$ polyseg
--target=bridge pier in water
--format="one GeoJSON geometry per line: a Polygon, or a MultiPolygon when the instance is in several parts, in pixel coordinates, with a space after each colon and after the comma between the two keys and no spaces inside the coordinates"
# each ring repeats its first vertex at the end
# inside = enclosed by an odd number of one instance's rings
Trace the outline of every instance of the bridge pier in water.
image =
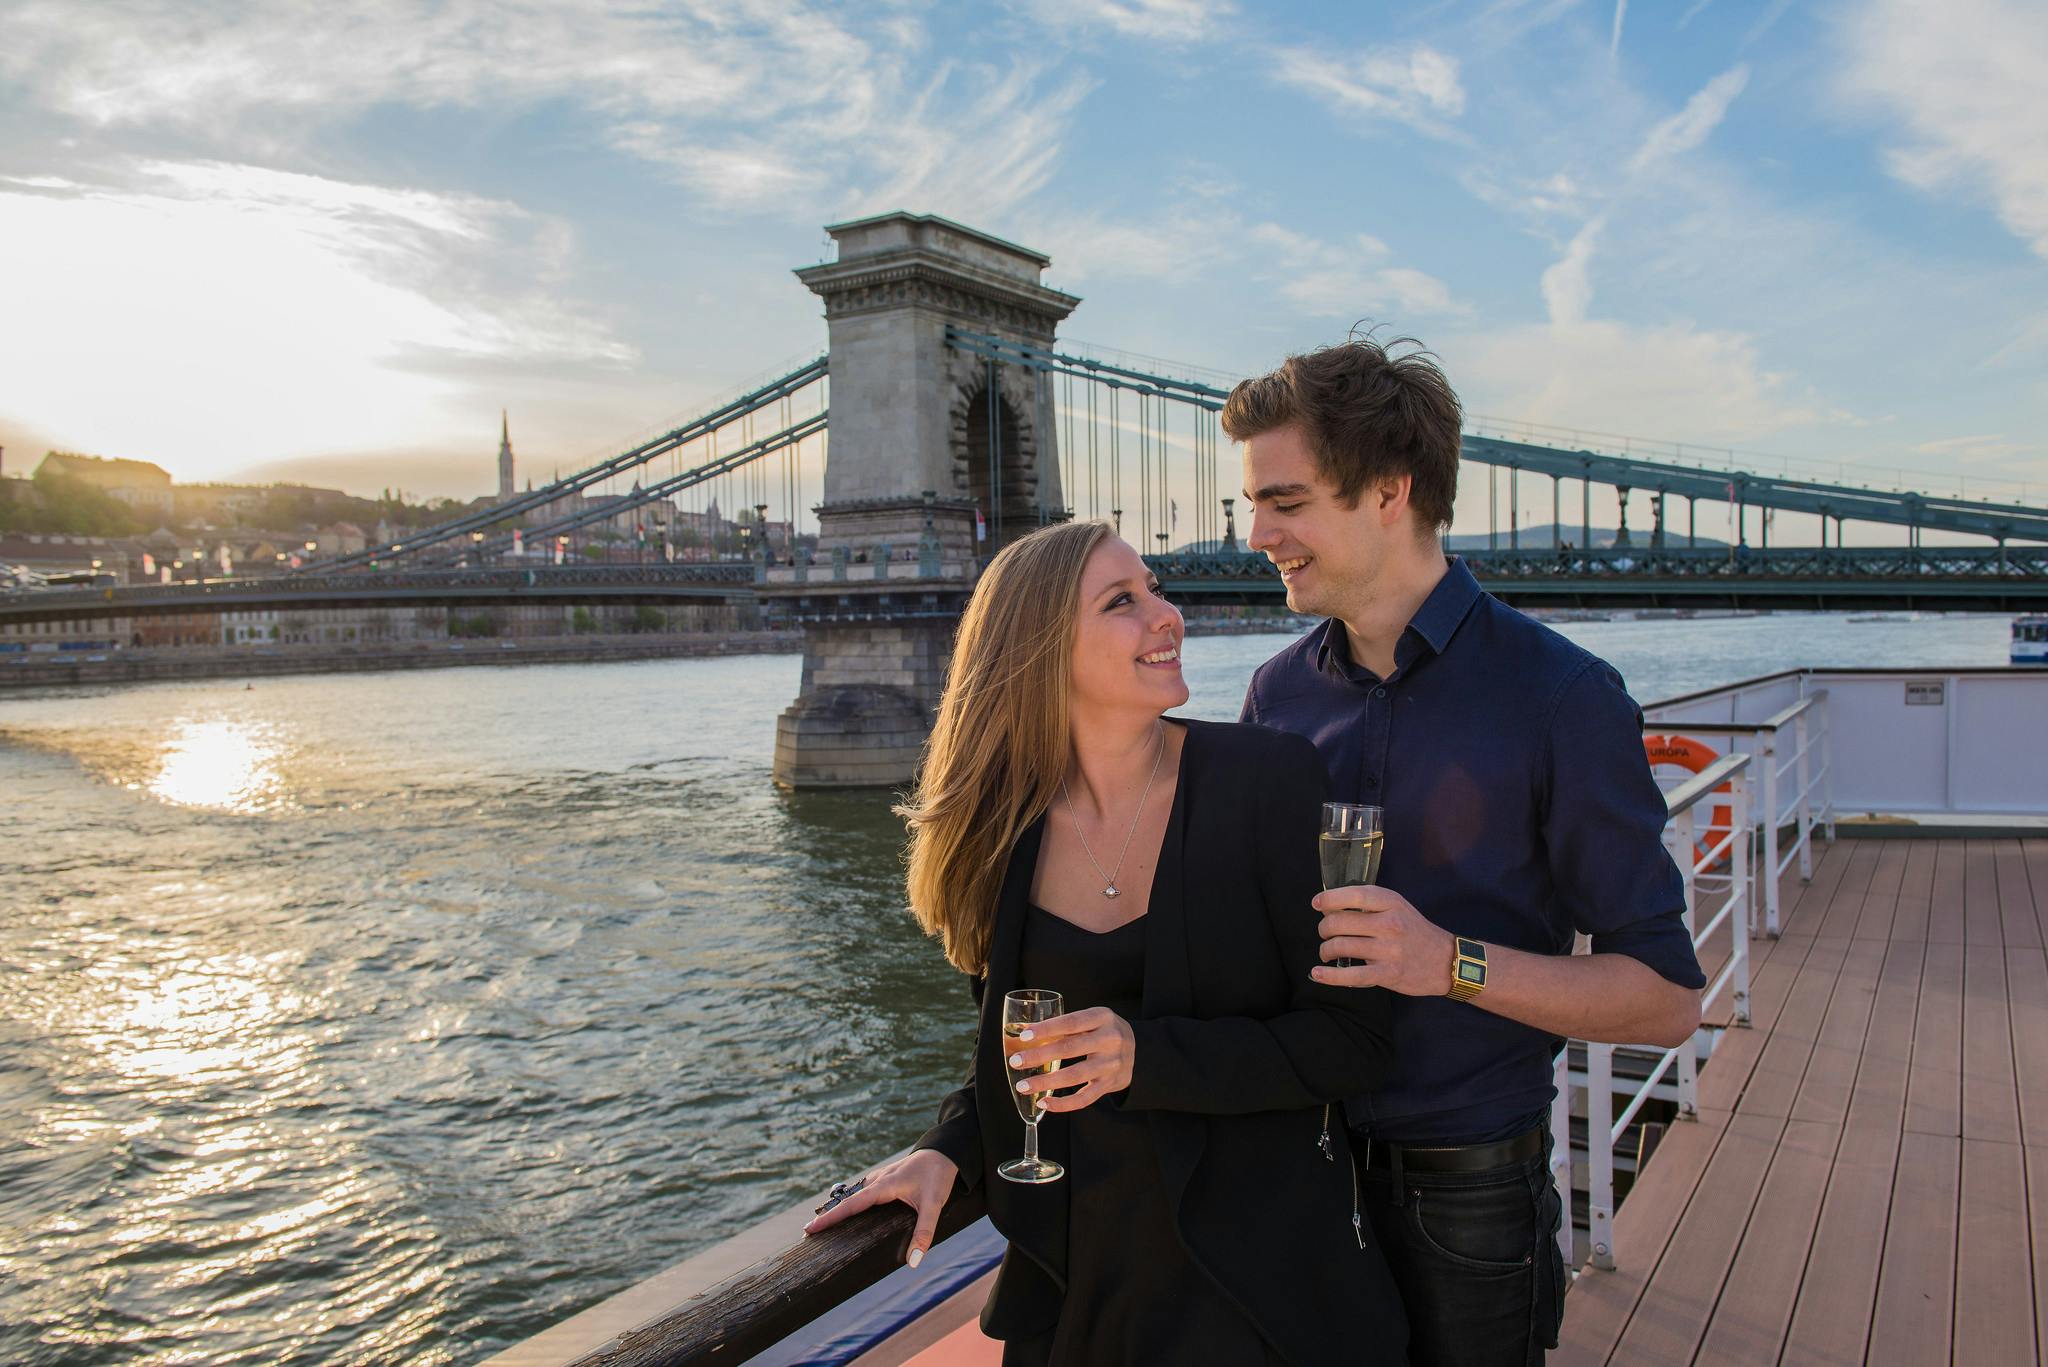
{"type": "Polygon", "coordinates": [[[1039,372],[968,353],[948,343],[949,326],[1050,350],[1056,327],[1081,301],[1042,284],[1045,256],[937,217],[895,213],[827,228],[837,245],[837,259],[795,272],[824,302],[829,336],[831,427],[823,503],[816,509],[826,564],[769,567],[760,593],[805,631],[804,666],[799,696],[778,719],[773,777],[788,787],[901,786],[912,778],[938,702],[955,626],[986,555],[1039,526],[1065,517],[1052,389],[1039,372]]]}

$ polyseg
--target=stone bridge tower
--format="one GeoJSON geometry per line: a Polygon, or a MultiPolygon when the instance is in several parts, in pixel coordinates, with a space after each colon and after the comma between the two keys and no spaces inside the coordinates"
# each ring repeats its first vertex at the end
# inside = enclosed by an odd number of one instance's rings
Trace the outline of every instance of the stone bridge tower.
{"type": "Polygon", "coordinates": [[[938,217],[898,212],[830,227],[838,259],[795,272],[825,303],[830,355],[829,444],[819,516],[821,564],[770,568],[762,596],[781,603],[806,632],[801,696],[779,718],[774,771],[777,782],[796,787],[901,785],[911,778],[937,703],[954,626],[980,567],[1001,545],[1068,514],[1060,482],[1051,386],[1040,373],[997,363],[948,344],[947,326],[1049,350],[1057,326],[1081,301],[1040,283],[1048,257],[938,217]]]}

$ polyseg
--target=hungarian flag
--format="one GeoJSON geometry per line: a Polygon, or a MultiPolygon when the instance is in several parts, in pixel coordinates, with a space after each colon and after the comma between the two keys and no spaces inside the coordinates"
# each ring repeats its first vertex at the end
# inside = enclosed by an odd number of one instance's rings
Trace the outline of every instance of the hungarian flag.
{"type": "Polygon", "coordinates": [[[521,529],[513,529],[512,534],[511,552],[514,557],[520,557],[523,553],[523,535],[521,529]]]}
{"type": "Polygon", "coordinates": [[[987,526],[981,510],[978,506],[975,512],[976,539],[978,543],[986,541],[987,537],[987,526]]]}

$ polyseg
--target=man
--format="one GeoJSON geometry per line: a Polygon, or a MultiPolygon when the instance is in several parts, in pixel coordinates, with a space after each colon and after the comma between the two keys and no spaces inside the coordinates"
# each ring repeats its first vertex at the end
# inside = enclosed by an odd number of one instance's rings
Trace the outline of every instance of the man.
{"type": "Polygon", "coordinates": [[[1565,1271],[1553,1237],[1562,1215],[1547,1173],[1553,1054],[1562,1037],[1677,1046],[1697,1030],[1702,976],[1682,921],[1683,882],[1660,840],[1666,812],[1641,745],[1641,714],[1612,667],[1480,590],[1467,566],[1444,555],[1438,534],[1450,524],[1459,457],[1460,405],[1444,376],[1426,355],[1391,356],[1369,339],[1294,357],[1274,373],[1238,384],[1223,410],[1223,429],[1243,447],[1244,496],[1254,510],[1249,545],[1280,567],[1290,609],[1328,619],[1256,671],[1242,718],[1308,736],[1322,751],[1334,798],[1384,807],[1385,849],[1377,886],[1334,889],[1316,898],[1324,941],[1320,981],[1396,993],[1394,1080],[1347,1106],[1369,1218],[1410,1311],[1413,1361],[1426,1367],[1538,1363],[1557,1338],[1565,1271]],[[1575,931],[1590,935],[1592,954],[1572,957],[1575,931]]]}

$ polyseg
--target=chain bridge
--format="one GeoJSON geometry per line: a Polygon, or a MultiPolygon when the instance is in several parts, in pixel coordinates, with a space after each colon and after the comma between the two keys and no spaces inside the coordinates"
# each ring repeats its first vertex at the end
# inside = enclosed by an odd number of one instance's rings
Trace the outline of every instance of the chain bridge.
{"type": "MultiPolygon", "coordinates": [[[[463,607],[508,602],[647,604],[749,602],[805,629],[804,691],[780,719],[776,779],[798,787],[902,783],[910,774],[936,702],[954,623],[985,558],[1035,527],[1077,516],[1109,518],[1149,559],[1170,594],[1186,603],[1279,604],[1284,592],[1269,562],[1244,550],[1236,530],[1235,464],[1217,422],[1229,381],[1217,373],[1055,341],[1080,299],[1043,284],[1048,257],[940,217],[895,213],[829,227],[837,258],[794,272],[824,303],[827,352],[591,466],[453,520],[275,575],[0,595],[0,623],[308,606],[463,607]],[[707,562],[677,555],[682,524],[703,501],[752,514],[750,544],[740,559],[707,562]],[[591,528],[633,528],[634,563],[571,564],[591,528]],[[815,520],[816,554],[792,533],[807,513],[815,520]]],[[[1646,456],[1489,433],[1478,423],[1463,438],[1463,459],[1487,467],[1487,544],[1459,547],[1487,589],[1523,605],[1604,606],[2019,609],[2048,607],[2048,509],[1796,478],[1687,458],[1682,447],[1646,456]],[[1521,480],[1547,480],[1551,517],[1540,544],[1523,545],[1521,480]],[[1901,546],[1847,546],[1842,529],[1851,521],[1903,529],[1901,546]],[[1818,527],[1818,545],[1770,544],[1776,514],[1818,527]],[[1619,517],[1612,545],[1595,547],[1595,504],[1619,517]],[[1701,503],[1727,539],[1701,544],[1701,503]],[[1648,501],[1650,528],[1629,528],[1631,499],[1648,501]]]]}

